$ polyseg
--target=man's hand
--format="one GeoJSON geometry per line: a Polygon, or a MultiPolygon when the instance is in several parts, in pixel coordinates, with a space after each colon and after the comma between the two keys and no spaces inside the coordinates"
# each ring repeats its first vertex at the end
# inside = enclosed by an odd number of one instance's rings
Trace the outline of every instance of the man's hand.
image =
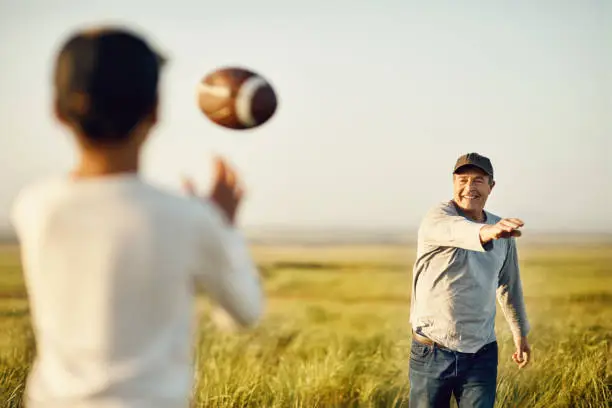
{"type": "MultiPolygon", "coordinates": [[[[230,223],[234,225],[237,209],[243,196],[243,191],[239,184],[235,173],[226,163],[222,158],[215,158],[215,166],[213,186],[209,198],[224,214],[230,223]]],[[[195,186],[191,179],[183,178],[183,188],[188,195],[192,196],[198,196],[195,186]]]]}
{"type": "Polygon", "coordinates": [[[529,364],[531,357],[531,349],[529,345],[526,337],[518,337],[514,339],[516,350],[512,355],[512,359],[518,366],[520,370],[529,364]]]}
{"type": "Polygon", "coordinates": [[[496,240],[501,238],[520,237],[522,232],[519,230],[524,224],[522,220],[515,218],[506,218],[501,220],[497,223],[492,225],[484,225],[480,230],[480,239],[483,244],[492,240],[496,240]]]}

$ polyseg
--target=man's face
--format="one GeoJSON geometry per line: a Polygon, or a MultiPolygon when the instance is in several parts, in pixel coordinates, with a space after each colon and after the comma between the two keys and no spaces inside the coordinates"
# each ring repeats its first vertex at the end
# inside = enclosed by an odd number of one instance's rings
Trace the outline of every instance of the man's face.
{"type": "Polygon", "coordinates": [[[458,206],[464,210],[472,212],[475,211],[482,211],[492,190],[494,183],[490,183],[490,178],[485,172],[475,167],[466,166],[453,175],[454,195],[454,200],[458,206]]]}

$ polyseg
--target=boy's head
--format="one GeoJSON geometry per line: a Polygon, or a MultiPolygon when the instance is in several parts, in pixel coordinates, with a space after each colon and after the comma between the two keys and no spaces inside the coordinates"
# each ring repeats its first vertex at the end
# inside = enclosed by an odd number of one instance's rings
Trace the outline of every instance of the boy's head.
{"type": "Polygon", "coordinates": [[[70,37],[62,47],[56,61],[54,80],[55,96],[55,111],[59,120],[70,127],[77,134],[80,143],[92,147],[105,147],[134,142],[140,144],[157,119],[158,85],[163,58],[157,53],[140,37],[123,29],[106,28],[79,32],[70,37]]]}

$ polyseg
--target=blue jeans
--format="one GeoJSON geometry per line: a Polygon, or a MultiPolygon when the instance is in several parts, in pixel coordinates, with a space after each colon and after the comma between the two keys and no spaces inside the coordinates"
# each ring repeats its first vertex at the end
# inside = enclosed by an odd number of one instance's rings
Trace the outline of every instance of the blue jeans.
{"type": "Polygon", "coordinates": [[[460,408],[468,407],[473,408],[492,408],[495,404],[498,358],[498,347],[497,342],[489,343],[475,353],[461,353],[436,345],[426,345],[413,339],[411,347],[409,371],[410,387],[409,408],[436,408],[449,407],[452,394],[454,395],[460,408]]]}

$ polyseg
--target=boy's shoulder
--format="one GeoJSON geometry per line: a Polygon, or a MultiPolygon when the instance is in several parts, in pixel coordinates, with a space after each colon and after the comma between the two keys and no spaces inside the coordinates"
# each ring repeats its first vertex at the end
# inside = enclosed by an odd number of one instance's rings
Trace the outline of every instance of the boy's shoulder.
{"type": "Polygon", "coordinates": [[[24,197],[28,197],[33,195],[42,194],[50,189],[56,188],[55,186],[59,185],[61,179],[58,177],[42,177],[29,182],[25,184],[20,188],[16,197],[16,201],[24,197]]]}
{"type": "Polygon", "coordinates": [[[88,218],[100,210],[104,213],[108,208],[113,219],[118,223],[137,212],[143,214],[142,221],[158,223],[161,229],[173,224],[172,230],[192,231],[197,235],[209,240],[219,236],[230,226],[223,212],[210,200],[205,197],[200,198],[190,197],[170,189],[150,183],[136,177],[110,180],[92,180],[76,183],[61,177],[47,177],[29,183],[21,188],[12,202],[9,221],[18,236],[23,239],[34,234],[46,225],[45,219],[61,214],[73,215],[75,210],[82,208],[84,212],[80,214],[88,218]],[[92,208],[82,203],[98,203],[92,208]]]}
{"type": "Polygon", "coordinates": [[[14,212],[20,207],[29,203],[33,203],[40,202],[44,197],[48,197],[52,192],[58,188],[61,183],[61,179],[57,177],[46,177],[37,179],[26,184],[20,188],[12,202],[12,208],[14,212]]]}
{"type": "Polygon", "coordinates": [[[52,176],[38,179],[23,186],[12,201],[11,210],[11,219],[14,224],[37,214],[41,214],[47,208],[53,208],[55,204],[63,202],[68,197],[81,197],[82,193],[88,196],[92,192],[94,196],[101,194],[105,196],[110,192],[114,196],[118,190],[120,196],[126,197],[123,193],[127,191],[128,200],[142,204],[143,208],[156,208],[155,212],[159,211],[170,214],[178,219],[185,217],[187,221],[197,223],[214,224],[223,223],[223,217],[214,204],[205,198],[197,198],[187,197],[179,193],[144,180],[137,176],[129,177],[120,177],[105,179],[93,179],[85,181],[74,181],[62,176],[52,176]]]}
{"type": "Polygon", "coordinates": [[[60,179],[56,177],[45,177],[29,182],[20,188],[10,204],[9,221],[18,233],[24,224],[32,223],[32,218],[40,216],[40,208],[46,200],[53,196],[55,191],[60,183],[60,179]]]}

